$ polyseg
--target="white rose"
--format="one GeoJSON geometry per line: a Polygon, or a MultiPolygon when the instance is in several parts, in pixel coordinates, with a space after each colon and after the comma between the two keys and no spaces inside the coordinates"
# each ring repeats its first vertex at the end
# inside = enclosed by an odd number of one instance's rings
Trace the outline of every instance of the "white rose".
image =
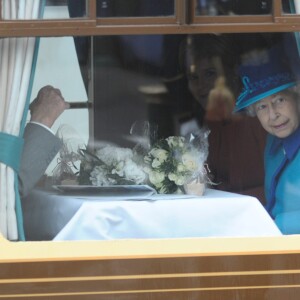
{"type": "Polygon", "coordinates": [[[186,180],[185,176],[179,176],[176,181],[175,180],[176,185],[181,186],[186,182],[186,180]]]}
{"type": "Polygon", "coordinates": [[[186,169],[187,169],[192,172],[194,172],[198,170],[198,160],[195,156],[190,153],[186,153],[182,155],[182,162],[186,169]]]}
{"type": "Polygon", "coordinates": [[[152,162],[151,166],[154,168],[158,168],[162,163],[160,160],[155,158],[152,162]]]}
{"type": "Polygon", "coordinates": [[[125,162],[123,161],[119,161],[118,164],[117,162],[111,172],[112,174],[116,174],[121,177],[125,176],[124,175],[124,170],[125,162]]]}
{"type": "Polygon", "coordinates": [[[163,180],[165,179],[165,174],[163,172],[159,172],[153,171],[149,173],[149,179],[152,184],[157,187],[161,187],[162,185],[163,180]]]}
{"type": "Polygon", "coordinates": [[[125,178],[132,181],[137,184],[140,184],[144,182],[146,177],[145,174],[141,168],[137,166],[137,164],[130,160],[127,160],[125,164],[124,169],[125,178]]]}
{"type": "Polygon", "coordinates": [[[183,164],[181,163],[180,162],[177,166],[177,172],[180,172],[178,173],[182,172],[186,171],[186,170],[183,164]]]}
{"type": "Polygon", "coordinates": [[[184,184],[186,180],[185,176],[184,176],[180,174],[170,173],[168,176],[169,180],[173,181],[176,185],[182,185],[184,184]]]}
{"type": "Polygon", "coordinates": [[[155,148],[151,150],[150,153],[154,158],[161,162],[163,162],[167,159],[168,155],[168,152],[166,150],[162,149],[155,148]]]}
{"type": "Polygon", "coordinates": [[[119,162],[119,161],[123,161],[127,159],[131,159],[133,157],[133,153],[131,149],[127,148],[120,148],[113,146],[108,145],[101,148],[96,151],[96,156],[104,162],[105,164],[109,166],[119,162]]]}
{"type": "Polygon", "coordinates": [[[172,181],[175,181],[177,177],[175,173],[169,173],[168,175],[168,179],[172,181]]]}

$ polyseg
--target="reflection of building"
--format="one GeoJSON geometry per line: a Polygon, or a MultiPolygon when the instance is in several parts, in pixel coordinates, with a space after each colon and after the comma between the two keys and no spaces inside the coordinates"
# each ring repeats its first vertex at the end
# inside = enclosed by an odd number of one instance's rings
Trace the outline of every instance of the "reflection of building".
{"type": "Polygon", "coordinates": [[[172,126],[171,113],[168,103],[166,103],[165,90],[163,83],[158,78],[142,73],[117,67],[98,67],[95,71],[95,119],[94,121],[95,139],[114,143],[125,146],[133,146],[132,139],[130,132],[131,126],[137,121],[146,120],[157,123],[161,134],[165,133],[172,134],[172,130],[168,127],[172,126]],[[156,89],[160,89],[159,93],[156,89]]]}
{"type": "Polygon", "coordinates": [[[180,91],[176,93],[166,94],[167,88],[165,79],[177,76],[180,71],[179,54],[180,44],[185,39],[185,35],[175,35],[171,37],[164,35],[145,35],[129,36],[120,36],[94,37],[94,66],[95,70],[94,79],[95,115],[94,127],[96,140],[104,140],[123,145],[133,145],[127,141],[131,125],[138,120],[147,120],[158,124],[158,136],[174,135],[172,115],[174,108],[178,102],[178,98],[184,93],[180,91]]]}
{"type": "MultiPolygon", "coordinates": [[[[56,38],[41,38],[40,43],[36,70],[32,93],[32,101],[36,95],[38,91],[42,86],[51,85],[61,90],[66,101],[71,102],[86,102],[88,99],[87,92],[84,85],[82,76],[78,61],[77,55],[72,37],[58,37],[56,38]]],[[[68,110],[56,121],[53,128],[54,133],[63,124],[67,124],[73,128],[83,140],[86,144],[89,137],[89,125],[87,109],[68,110]],[[76,122],[72,121],[75,119],[79,121],[76,122]]],[[[69,18],[68,9],[64,6],[47,6],[45,10],[45,18],[51,18],[55,16],[61,18],[69,18]]],[[[48,169],[47,173],[51,174],[52,170],[56,165],[56,160],[54,160],[48,169]]]]}
{"type": "Polygon", "coordinates": [[[207,15],[211,16],[218,15],[230,15],[235,14],[240,15],[249,14],[270,14],[272,6],[272,0],[254,0],[250,1],[236,0],[197,0],[197,14],[202,15],[207,15]]]}

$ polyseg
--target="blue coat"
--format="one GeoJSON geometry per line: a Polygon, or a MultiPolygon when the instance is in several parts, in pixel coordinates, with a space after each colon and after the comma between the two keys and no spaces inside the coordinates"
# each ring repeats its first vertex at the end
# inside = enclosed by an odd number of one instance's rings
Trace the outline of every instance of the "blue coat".
{"type": "Polygon", "coordinates": [[[266,208],[273,218],[281,231],[285,234],[300,234],[300,150],[300,127],[291,135],[283,140],[270,135],[268,136],[265,154],[265,192],[267,201],[266,208]]]}

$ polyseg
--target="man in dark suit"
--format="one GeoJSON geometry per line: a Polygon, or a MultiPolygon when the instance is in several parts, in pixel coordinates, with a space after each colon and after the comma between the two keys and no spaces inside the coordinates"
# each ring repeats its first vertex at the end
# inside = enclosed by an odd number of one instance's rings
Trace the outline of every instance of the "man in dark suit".
{"type": "Polygon", "coordinates": [[[69,108],[69,104],[64,99],[59,89],[57,89],[51,86],[45,86],[39,91],[37,96],[30,106],[31,118],[25,129],[24,136],[24,144],[21,161],[21,165],[19,173],[19,192],[22,197],[26,196],[29,192],[36,184],[45,171],[48,166],[60,149],[62,145],[62,141],[51,131],[51,127],[58,117],[62,114],[65,109],[69,108]]]}

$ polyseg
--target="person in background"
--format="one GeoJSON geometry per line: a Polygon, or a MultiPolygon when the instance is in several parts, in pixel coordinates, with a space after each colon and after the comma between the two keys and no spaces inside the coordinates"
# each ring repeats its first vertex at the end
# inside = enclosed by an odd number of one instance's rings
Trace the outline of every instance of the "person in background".
{"type": "Polygon", "coordinates": [[[180,134],[184,135],[190,132],[195,132],[204,125],[210,129],[209,140],[209,150],[208,163],[212,176],[212,180],[215,184],[211,188],[255,196],[264,204],[264,197],[263,184],[264,180],[263,163],[263,155],[266,134],[257,120],[245,115],[233,115],[232,111],[234,107],[240,84],[236,71],[238,51],[232,46],[238,43],[233,40],[233,36],[210,34],[212,35],[197,35],[189,36],[187,40],[187,48],[185,56],[185,65],[189,89],[193,97],[191,113],[180,120],[180,134]]]}
{"type": "Polygon", "coordinates": [[[50,130],[52,126],[58,117],[62,114],[65,109],[69,108],[69,104],[64,99],[59,89],[57,89],[51,86],[46,86],[41,88],[35,100],[31,103],[30,108],[31,117],[24,131],[24,145],[22,153],[20,169],[18,177],[19,181],[19,191],[21,196],[25,197],[36,184],[43,174],[48,166],[60,149],[62,145],[62,141],[50,130]]]}
{"type": "MultiPolygon", "coordinates": [[[[249,115],[256,116],[262,126],[268,134],[264,157],[265,163],[265,180],[266,208],[275,221],[280,230],[285,234],[300,234],[300,177],[299,173],[300,163],[300,109],[299,86],[298,80],[290,68],[290,63],[282,48],[278,45],[264,51],[252,51],[240,67],[240,75],[244,84],[244,88],[236,103],[235,112],[239,112],[243,110],[247,110],[249,115]]],[[[292,63],[299,64],[299,58],[292,63]]]]}

